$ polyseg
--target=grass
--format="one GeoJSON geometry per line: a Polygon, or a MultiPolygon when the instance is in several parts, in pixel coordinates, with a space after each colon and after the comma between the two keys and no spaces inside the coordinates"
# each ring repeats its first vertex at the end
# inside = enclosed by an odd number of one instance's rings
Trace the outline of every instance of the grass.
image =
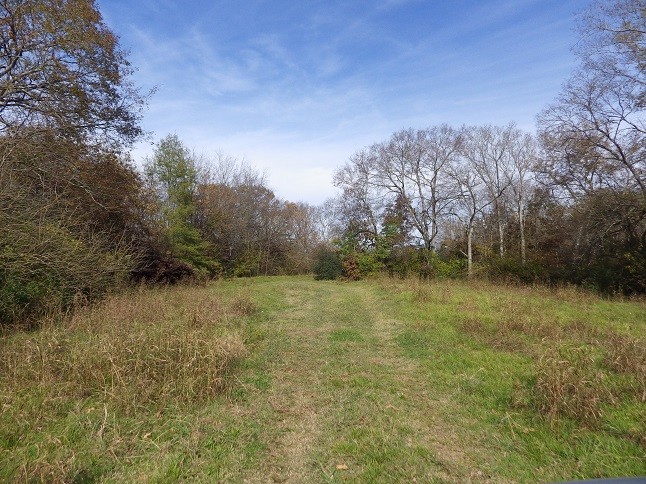
{"type": "Polygon", "coordinates": [[[646,411],[644,369],[646,305],[638,301],[608,301],[578,290],[505,287],[479,283],[399,281],[390,279],[344,283],[284,277],[222,281],[203,287],[139,291],[117,297],[36,332],[5,335],[0,341],[0,481],[29,480],[55,482],[167,482],[179,480],[201,482],[462,482],[466,481],[529,482],[646,474],[646,411]]]}

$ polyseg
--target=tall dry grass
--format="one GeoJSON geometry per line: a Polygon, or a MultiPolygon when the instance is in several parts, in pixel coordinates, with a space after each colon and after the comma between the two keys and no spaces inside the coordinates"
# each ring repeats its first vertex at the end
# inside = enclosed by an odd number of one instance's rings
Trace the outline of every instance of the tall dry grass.
{"type": "Polygon", "coordinates": [[[221,301],[206,288],[146,290],[109,298],[99,305],[81,310],[59,323],[44,323],[41,329],[32,333],[14,334],[3,338],[0,360],[0,374],[5,404],[15,392],[36,390],[54,401],[96,397],[114,407],[130,412],[147,405],[163,405],[169,401],[191,402],[208,398],[223,388],[228,371],[246,352],[240,318],[254,312],[254,305],[248,298],[238,297],[226,302],[221,301]]]}
{"type": "Polygon", "coordinates": [[[536,365],[536,381],[534,389],[535,404],[539,413],[546,416],[551,422],[555,422],[559,417],[565,416],[576,419],[587,425],[595,425],[602,416],[602,403],[613,402],[613,397],[605,382],[606,376],[604,372],[598,368],[594,349],[586,345],[579,346],[563,344],[554,348],[548,348],[539,359],[536,365]]]}

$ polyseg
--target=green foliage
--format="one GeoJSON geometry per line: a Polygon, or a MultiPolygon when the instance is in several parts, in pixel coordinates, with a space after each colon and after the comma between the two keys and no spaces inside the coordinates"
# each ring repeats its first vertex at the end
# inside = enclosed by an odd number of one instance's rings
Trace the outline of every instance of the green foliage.
{"type": "Polygon", "coordinates": [[[34,214],[27,211],[10,215],[0,210],[0,224],[5,227],[0,233],[0,324],[29,323],[49,312],[65,310],[77,302],[91,301],[101,296],[117,284],[124,281],[135,262],[134,254],[125,247],[115,248],[109,240],[97,234],[76,233],[62,222],[52,219],[45,223],[33,219],[34,214]]]}
{"type": "Polygon", "coordinates": [[[221,266],[214,260],[212,246],[203,237],[193,223],[196,214],[195,199],[199,178],[199,173],[191,153],[182,143],[176,135],[169,135],[159,142],[152,158],[146,163],[145,172],[149,184],[158,196],[160,223],[173,256],[191,265],[199,275],[212,276],[220,272],[221,266]]]}
{"type": "Polygon", "coordinates": [[[517,282],[525,284],[542,283],[547,282],[549,278],[548,271],[539,263],[535,261],[527,261],[524,265],[520,259],[513,257],[508,256],[504,257],[492,257],[484,263],[484,273],[491,279],[500,281],[517,282]]]}
{"type": "Polygon", "coordinates": [[[418,249],[408,246],[410,247],[397,247],[393,249],[385,263],[385,268],[391,277],[396,276],[403,278],[414,275],[418,275],[421,273],[421,269],[423,262],[422,258],[418,249]]]}
{"type": "Polygon", "coordinates": [[[377,274],[384,268],[383,253],[378,250],[373,251],[366,251],[358,252],[356,258],[361,278],[376,274],[377,274]]]}
{"type": "Polygon", "coordinates": [[[245,249],[234,262],[233,271],[233,275],[237,277],[250,277],[259,275],[262,254],[261,251],[252,249],[245,249]]]}
{"type": "Polygon", "coordinates": [[[325,248],[320,248],[316,255],[315,262],[313,267],[314,277],[317,280],[331,280],[338,279],[343,273],[343,266],[338,252],[325,248]]]}

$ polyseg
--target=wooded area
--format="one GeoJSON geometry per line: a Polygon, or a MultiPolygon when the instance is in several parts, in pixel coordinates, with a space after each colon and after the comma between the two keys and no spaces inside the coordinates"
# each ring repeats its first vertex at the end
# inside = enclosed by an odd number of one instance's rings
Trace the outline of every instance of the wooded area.
{"type": "Polygon", "coordinates": [[[512,123],[504,126],[439,126],[403,130],[356,153],[334,176],[341,196],[318,207],[277,199],[262,174],[244,163],[221,154],[209,159],[195,154],[174,134],[160,140],[140,173],[127,153],[142,135],[141,114],[149,96],[131,83],[132,68],[114,33],[106,26],[93,0],[1,0],[0,35],[0,324],[28,323],[43,314],[85,303],[127,283],[168,283],[228,276],[316,273],[319,278],[340,277],[355,279],[382,271],[401,276],[416,274],[425,277],[487,277],[531,283],[576,283],[608,293],[646,293],[646,154],[644,109],[646,105],[646,3],[642,0],[618,0],[596,3],[585,16],[578,48],[580,67],[565,84],[559,97],[539,115],[537,134],[524,132],[512,123]]]}

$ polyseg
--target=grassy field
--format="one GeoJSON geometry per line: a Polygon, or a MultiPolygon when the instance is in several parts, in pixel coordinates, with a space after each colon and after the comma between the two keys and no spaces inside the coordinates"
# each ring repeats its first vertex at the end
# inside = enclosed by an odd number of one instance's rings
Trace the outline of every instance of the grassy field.
{"type": "Polygon", "coordinates": [[[278,277],[219,281],[204,287],[141,290],[117,297],[35,332],[6,334],[0,340],[0,481],[119,482],[219,482],[537,482],[646,474],[646,303],[609,301],[578,291],[493,286],[482,283],[401,281],[319,282],[306,278],[278,277]]]}

